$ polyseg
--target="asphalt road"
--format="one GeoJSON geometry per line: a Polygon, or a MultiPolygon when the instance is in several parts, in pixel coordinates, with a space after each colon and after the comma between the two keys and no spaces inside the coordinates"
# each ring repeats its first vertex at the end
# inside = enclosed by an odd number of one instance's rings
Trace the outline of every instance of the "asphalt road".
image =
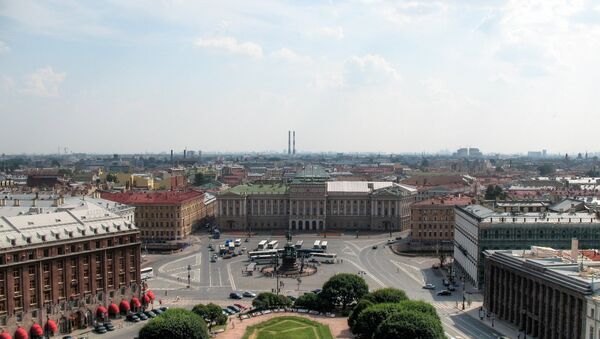
{"type": "MultiPolygon", "coordinates": [[[[338,254],[338,264],[322,264],[315,275],[302,278],[302,283],[298,284],[294,279],[283,279],[284,287],[282,293],[288,295],[298,295],[319,287],[333,274],[342,272],[357,273],[363,275],[370,288],[393,287],[403,289],[411,299],[424,300],[431,303],[437,310],[442,320],[446,334],[456,338],[472,338],[493,339],[503,335],[489,328],[478,320],[458,310],[456,306],[462,302],[462,291],[460,287],[450,296],[437,296],[436,293],[442,285],[442,273],[430,267],[438,260],[430,257],[407,258],[395,255],[385,244],[389,235],[380,235],[342,236],[328,237],[328,252],[338,254]],[[426,290],[421,287],[426,283],[432,283],[437,286],[436,290],[426,290]],[[378,249],[372,249],[373,245],[378,245],[378,249]]],[[[222,305],[229,305],[234,302],[228,298],[229,292],[248,290],[256,292],[269,291],[276,286],[275,279],[255,275],[250,277],[242,275],[241,271],[247,263],[247,255],[226,259],[218,259],[216,263],[211,263],[207,236],[196,236],[193,240],[193,245],[182,252],[168,255],[144,255],[144,267],[150,266],[154,268],[155,277],[147,281],[150,287],[165,304],[188,308],[200,302],[212,302],[222,305]],[[187,287],[188,265],[190,269],[190,288],[187,287]]],[[[103,338],[132,337],[138,332],[140,324],[111,333],[103,338]]],[[[253,250],[261,239],[278,239],[281,247],[285,241],[285,237],[271,237],[257,235],[248,242],[241,245],[253,250]]],[[[299,239],[304,240],[304,246],[312,246],[315,239],[324,239],[311,234],[294,236],[294,242],[299,239]]],[[[224,234],[219,241],[232,238],[242,238],[239,236],[229,236],[224,234]]],[[[474,302],[480,301],[480,295],[468,295],[474,302]]],[[[250,304],[252,300],[246,299],[242,303],[250,304]]]]}

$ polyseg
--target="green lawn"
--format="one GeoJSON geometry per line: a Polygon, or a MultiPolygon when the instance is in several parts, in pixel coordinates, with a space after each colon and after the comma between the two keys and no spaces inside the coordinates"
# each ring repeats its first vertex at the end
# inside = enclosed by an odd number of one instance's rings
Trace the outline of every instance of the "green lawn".
{"type": "Polygon", "coordinates": [[[262,323],[249,327],[246,331],[243,339],[329,339],[333,339],[328,326],[301,317],[285,316],[274,318],[262,323]]]}

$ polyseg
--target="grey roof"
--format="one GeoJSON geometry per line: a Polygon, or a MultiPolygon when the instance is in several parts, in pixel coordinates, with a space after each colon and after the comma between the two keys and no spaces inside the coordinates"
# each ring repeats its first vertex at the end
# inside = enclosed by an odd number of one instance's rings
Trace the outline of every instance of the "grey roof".
{"type": "Polygon", "coordinates": [[[484,218],[489,216],[495,213],[494,211],[483,206],[479,205],[470,205],[466,206],[460,206],[456,208],[462,209],[475,216],[480,218],[484,218]]]}

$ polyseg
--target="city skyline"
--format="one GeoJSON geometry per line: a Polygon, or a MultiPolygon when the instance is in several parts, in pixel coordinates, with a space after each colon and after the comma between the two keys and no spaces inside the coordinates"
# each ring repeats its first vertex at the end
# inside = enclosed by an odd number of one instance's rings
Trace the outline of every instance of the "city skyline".
{"type": "Polygon", "coordinates": [[[59,146],[74,152],[107,153],[133,153],[191,149],[226,152],[285,151],[288,130],[296,131],[297,152],[320,152],[429,153],[472,146],[486,153],[511,153],[547,149],[555,153],[598,152],[589,145],[600,121],[594,84],[600,73],[594,62],[600,57],[600,8],[591,1],[572,3],[561,1],[492,1],[485,4],[463,0],[456,2],[387,2],[383,1],[315,2],[187,2],[183,1],[75,3],[69,2],[5,2],[0,5],[0,113],[5,127],[0,153],[54,153],[59,146]]]}

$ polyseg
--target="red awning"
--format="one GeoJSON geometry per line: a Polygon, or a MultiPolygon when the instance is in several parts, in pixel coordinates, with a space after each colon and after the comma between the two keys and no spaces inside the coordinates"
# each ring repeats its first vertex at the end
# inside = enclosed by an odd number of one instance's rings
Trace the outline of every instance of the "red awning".
{"type": "Polygon", "coordinates": [[[12,339],[12,337],[9,333],[5,332],[1,333],[0,334],[0,339],[12,339]]]}
{"type": "Polygon", "coordinates": [[[155,300],[155,296],[153,292],[149,290],[146,293],[146,294],[152,301],[155,300]]]}
{"type": "Polygon", "coordinates": [[[30,332],[32,336],[36,336],[39,337],[43,335],[44,333],[41,326],[37,324],[33,324],[31,328],[30,327],[30,332]]]}
{"type": "Polygon", "coordinates": [[[28,339],[29,337],[27,331],[23,328],[20,327],[16,330],[15,335],[15,339],[28,339]]]}
{"type": "Polygon", "coordinates": [[[128,312],[131,308],[129,302],[125,300],[122,300],[120,304],[120,310],[123,312],[128,312]]]}
{"type": "Polygon", "coordinates": [[[45,326],[46,329],[53,333],[56,333],[58,329],[58,328],[56,324],[53,320],[48,320],[45,326]]]}
{"type": "Polygon", "coordinates": [[[135,307],[137,308],[141,307],[141,303],[139,299],[135,297],[134,296],[131,300],[131,304],[135,307]]]}
{"type": "Polygon", "coordinates": [[[106,313],[107,315],[107,309],[103,306],[99,306],[97,309],[97,313],[96,313],[98,317],[103,317],[106,313]]]}
{"type": "Polygon", "coordinates": [[[148,294],[147,296],[146,294],[142,296],[142,302],[145,304],[149,304],[150,302],[150,297],[149,299],[148,294]]]}
{"type": "Polygon", "coordinates": [[[109,314],[111,314],[115,315],[119,313],[119,308],[116,304],[112,303],[113,304],[110,304],[108,308],[109,314]]]}

